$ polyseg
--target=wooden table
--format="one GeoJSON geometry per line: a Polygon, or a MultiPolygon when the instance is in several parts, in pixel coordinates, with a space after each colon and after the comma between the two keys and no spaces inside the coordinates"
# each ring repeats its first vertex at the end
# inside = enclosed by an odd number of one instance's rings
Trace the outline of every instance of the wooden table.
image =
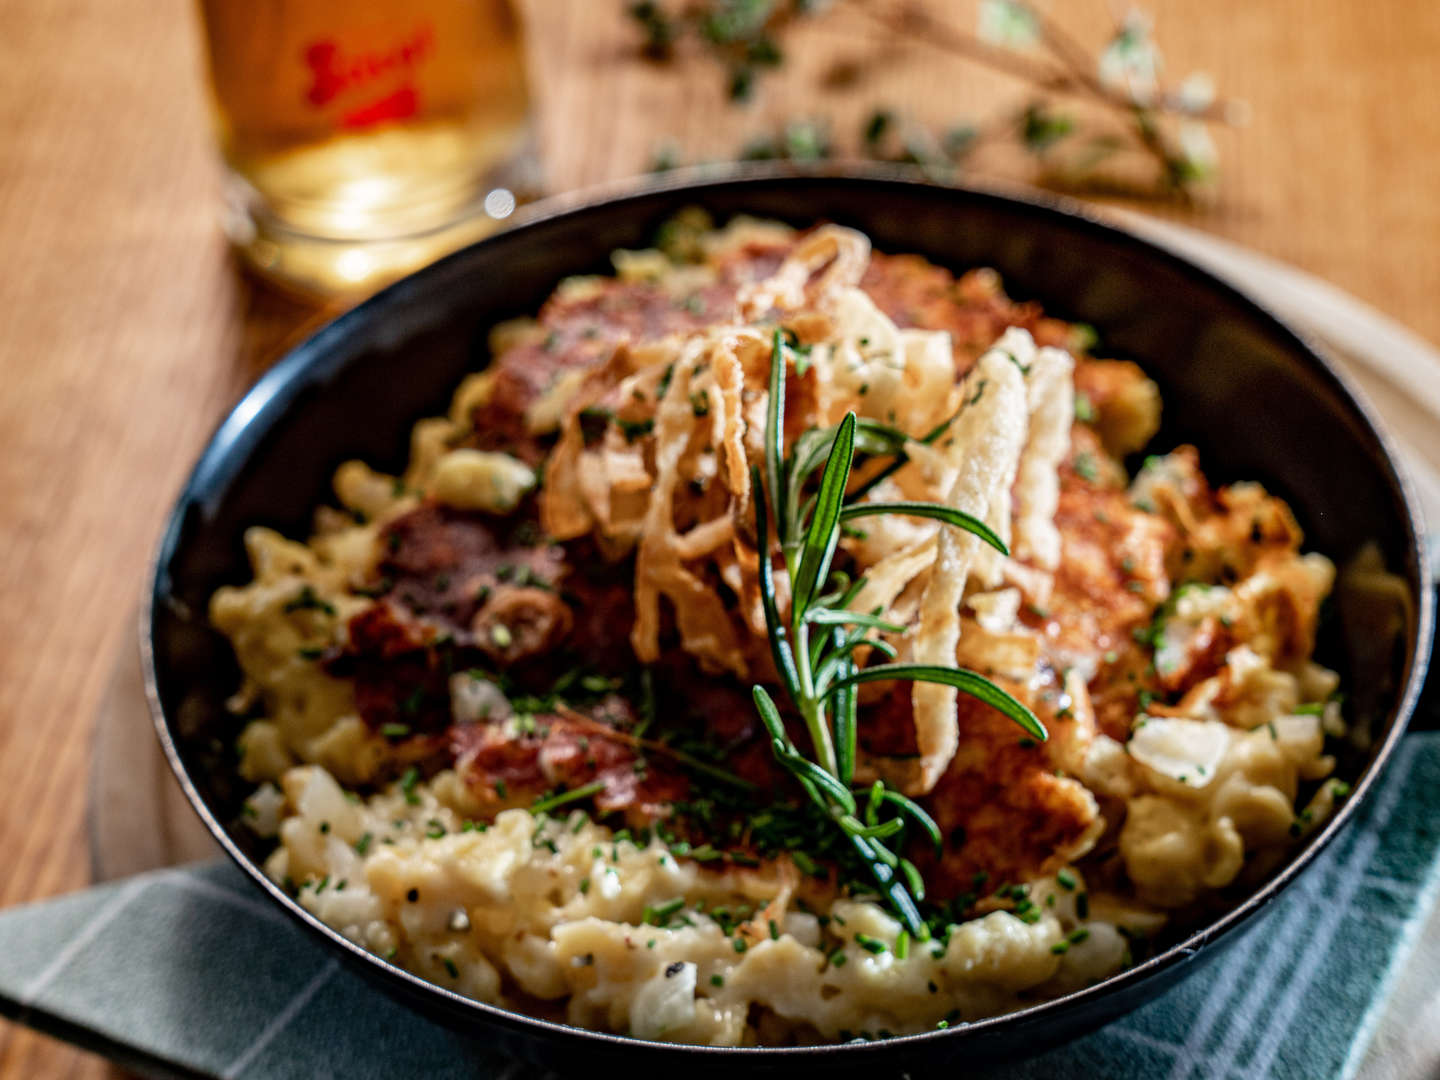
{"type": "MultiPolygon", "coordinates": [[[[77,888],[88,883],[84,789],[92,719],[133,616],[144,566],[166,508],[199,447],[222,412],[284,346],[325,314],[252,283],[235,271],[215,222],[217,175],[202,99],[195,11],[182,0],[0,0],[0,236],[10,254],[0,268],[0,552],[0,853],[0,907],[77,888]]],[[[1419,0],[1360,5],[1347,0],[1218,0],[1204,5],[1168,0],[1150,4],[1172,71],[1208,70],[1225,93],[1250,102],[1250,126],[1221,136],[1223,172],[1213,206],[1150,208],[1289,260],[1350,290],[1436,341],[1440,332],[1440,5],[1419,0]]],[[[531,37],[542,149],[551,188],[565,190],[643,171],[660,137],[676,134],[690,159],[729,157],[747,135],[824,107],[846,131],[881,101],[937,122],[971,114],[1019,92],[1010,80],[985,76],[926,45],[887,43],[864,33],[865,19],[848,11],[800,28],[787,41],[791,59],[747,109],[726,106],[719,69],[693,64],[689,76],[635,60],[632,31],[616,0],[531,0],[531,37]],[[838,62],[857,65],[860,77],[817,98],[817,86],[838,62]]],[[[0,1077],[106,1076],[112,1071],[100,1060],[0,1022],[0,1077]]],[[[1098,39],[1108,4],[1051,4],[1083,39],[1098,39]]],[[[966,25],[974,20],[972,5],[931,0],[930,10],[966,25]]]]}

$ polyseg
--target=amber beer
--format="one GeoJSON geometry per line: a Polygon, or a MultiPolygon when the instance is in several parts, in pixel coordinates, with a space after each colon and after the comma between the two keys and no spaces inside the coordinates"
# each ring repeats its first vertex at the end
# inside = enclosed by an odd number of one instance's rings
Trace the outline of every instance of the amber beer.
{"type": "Polygon", "coordinates": [[[240,249],[260,268],[293,284],[327,292],[370,287],[488,231],[514,208],[513,190],[534,182],[522,28],[508,0],[202,0],[216,124],[228,175],[228,230],[240,249]]]}

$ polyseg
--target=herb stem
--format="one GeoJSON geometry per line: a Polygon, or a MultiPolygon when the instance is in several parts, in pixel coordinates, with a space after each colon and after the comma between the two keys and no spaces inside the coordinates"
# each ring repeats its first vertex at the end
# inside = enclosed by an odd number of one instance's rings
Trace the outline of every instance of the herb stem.
{"type": "Polygon", "coordinates": [[[728,771],[660,741],[640,737],[638,733],[642,728],[638,724],[634,732],[624,732],[596,721],[562,703],[557,703],[556,712],[598,737],[612,740],[669,757],[692,770],[746,791],[754,791],[755,785],[728,771]]]}
{"type": "Polygon", "coordinates": [[[529,808],[532,814],[542,814],[566,804],[584,799],[600,793],[605,789],[605,782],[601,780],[595,780],[579,787],[538,800],[529,808]]]}

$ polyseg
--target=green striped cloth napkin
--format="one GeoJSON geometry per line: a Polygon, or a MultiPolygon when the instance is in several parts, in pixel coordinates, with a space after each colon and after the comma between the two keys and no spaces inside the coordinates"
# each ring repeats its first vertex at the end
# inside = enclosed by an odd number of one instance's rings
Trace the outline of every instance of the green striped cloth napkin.
{"type": "MultiPolygon", "coordinates": [[[[110,1055],[141,1071],[164,1076],[279,1078],[425,1076],[431,1080],[477,1077],[520,1080],[537,1073],[406,1008],[343,967],[311,936],[297,928],[229,864],[216,863],[155,873],[0,913],[0,1013],[110,1055]]],[[[1406,736],[1380,790],[1354,823],[1276,903],[1274,911],[1215,962],[1140,1009],[1084,1038],[1020,1063],[989,1071],[966,1070],[967,1077],[1052,1078],[1070,1076],[1188,1080],[1349,1077],[1357,1073],[1390,992],[1440,887],[1440,732],[1406,736]]]]}

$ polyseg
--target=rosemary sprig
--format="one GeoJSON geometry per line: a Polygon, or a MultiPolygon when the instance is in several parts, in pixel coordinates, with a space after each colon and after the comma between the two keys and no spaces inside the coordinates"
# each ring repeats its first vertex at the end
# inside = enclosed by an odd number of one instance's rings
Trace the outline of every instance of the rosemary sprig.
{"type": "MultiPolygon", "coordinates": [[[[806,726],[814,760],[801,752],[787,730],[778,707],[766,688],[756,684],[751,692],[778,761],[843,833],[868,868],[883,897],[911,934],[924,941],[930,933],[916,906],[924,897],[924,883],[915,865],[901,853],[909,826],[918,827],[939,851],[942,840],[937,824],[917,803],[879,780],[858,795],[853,786],[857,737],[857,686],[864,682],[898,679],[946,684],[979,699],[1012,719],[1034,738],[1044,741],[1048,734],[1028,708],[983,676],[961,668],[891,662],[860,668],[854,654],[863,646],[893,657],[895,651],[883,640],[867,636],[871,630],[898,633],[904,629],[881,619],[879,610],[867,613],[846,610],[864,583],[831,569],[844,521],[869,514],[896,513],[928,517],[970,532],[1006,555],[1005,543],[981,521],[954,508],[929,502],[857,503],[847,490],[856,452],[894,455],[889,472],[902,463],[905,434],[848,413],[836,427],[804,432],[787,457],[783,433],[786,350],[782,331],[776,330],[772,352],[763,470],[752,466],[761,593],[771,651],[782,689],[806,726]],[[772,526],[790,583],[791,607],[786,620],[779,610],[771,548],[772,526]],[[810,495],[811,478],[823,461],[823,470],[810,495]]],[[[937,438],[948,422],[927,438],[937,438]]]]}

